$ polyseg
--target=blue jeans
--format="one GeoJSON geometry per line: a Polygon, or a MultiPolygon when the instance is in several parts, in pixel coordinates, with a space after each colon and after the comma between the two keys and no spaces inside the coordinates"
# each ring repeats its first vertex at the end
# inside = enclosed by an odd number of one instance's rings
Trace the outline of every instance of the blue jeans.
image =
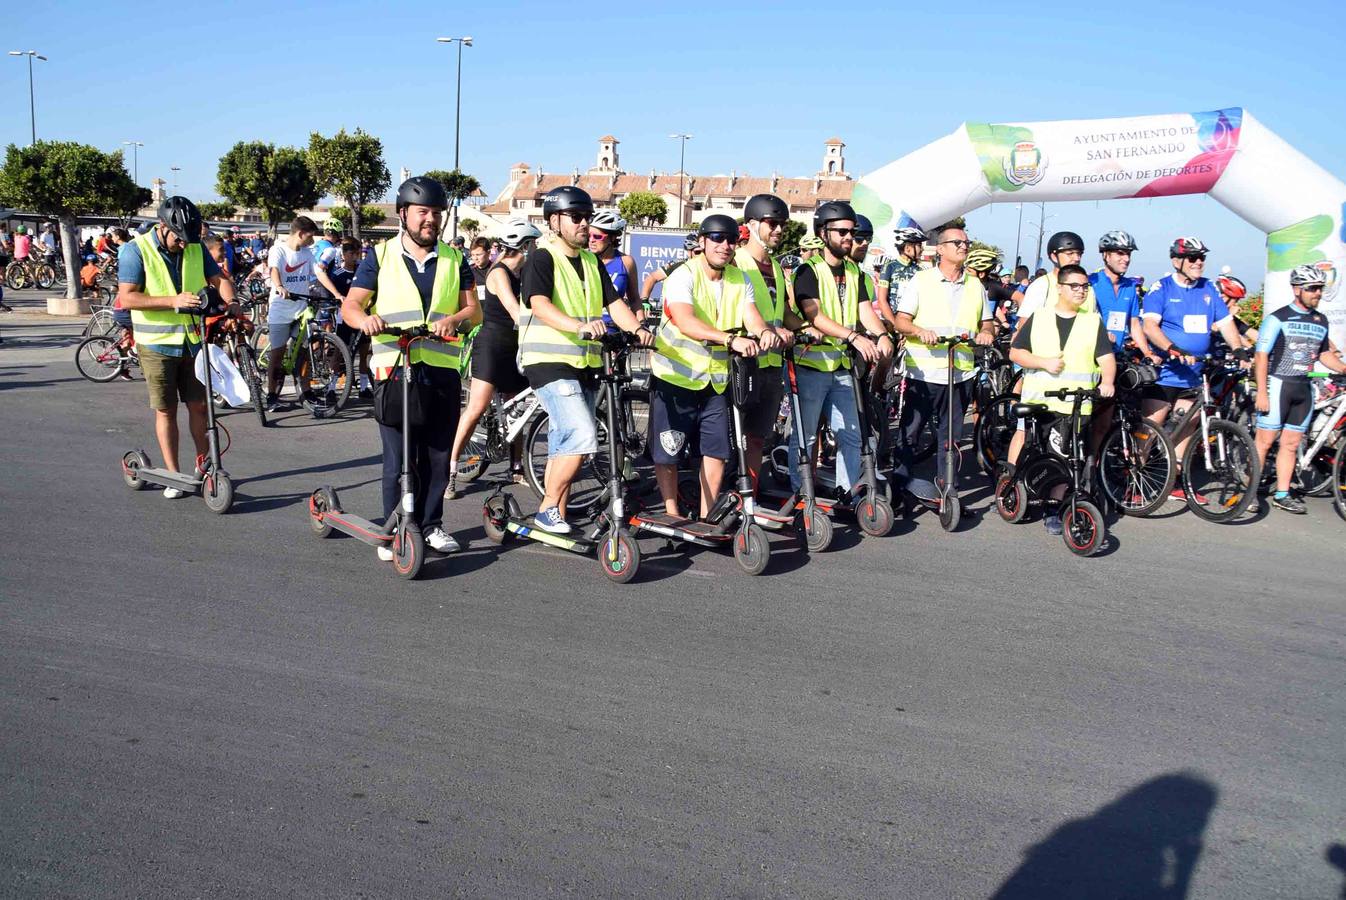
{"type": "MultiPolygon", "coordinates": [[[[838,447],[837,472],[837,485],[848,491],[860,473],[861,438],[850,370],[842,368],[832,372],[824,372],[800,365],[795,368],[803,430],[807,441],[806,456],[812,458],[820,418],[825,410],[829,412],[828,423],[836,438],[838,447]]],[[[800,487],[797,471],[799,452],[797,430],[793,426],[790,433],[789,456],[790,475],[793,488],[797,491],[800,487]]]]}
{"type": "Polygon", "coordinates": [[[582,384],[578,379],[565,379],[551,382],[535,389],[535,393],[548,415],[548,457],[595,454],[598,450],[596,425],[594,413],[598,398],[597,387],[582,384]]]}

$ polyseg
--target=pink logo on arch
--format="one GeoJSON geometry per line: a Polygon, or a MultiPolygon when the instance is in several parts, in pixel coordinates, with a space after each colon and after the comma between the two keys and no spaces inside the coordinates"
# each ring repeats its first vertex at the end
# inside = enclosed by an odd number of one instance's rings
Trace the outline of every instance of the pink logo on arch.
{"type": "Polygon", "coordinates": [[[1192,117],[1196,128],[1196,142],[1201,151],[1182,166],[1181,170],[1154,180],[1131,196],[1138,198],[1204,193],[1210,190],[1220,178],[1238,148],[1242,116],[1241,107],[1214,111],[1193,113],[1192,117]]]}

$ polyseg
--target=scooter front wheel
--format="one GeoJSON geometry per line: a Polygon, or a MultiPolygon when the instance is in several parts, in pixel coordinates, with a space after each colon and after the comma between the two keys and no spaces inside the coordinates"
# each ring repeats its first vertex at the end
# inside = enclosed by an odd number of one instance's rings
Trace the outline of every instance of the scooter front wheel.
{"type": "Polygon", "coordinates": [[[139,474],[141,470],[149,468],[150,464],[148,457],[141,451],[134,450],[126,453],[122,460],[122,473],[125,484],[133,490],[139,491],[147,488],[148,484],[140,478],[139,474]]]}
{"type": "Polygon", "coordinates": [[[309,506],[310,524],[313,531],[319,538],[327,538],[332,534],[334,529],[326,520],[325,516],[338,508],[335,492],[330,487],[321,487],[313,492],[310,497],[309,506]]]}
{"type": "Polygon", "coordinates": [[[627,583],[635,577],[639,569],[641,557],[639,545],[626,530],[610,531],[598,549],[598,558],[604,574],[611,580],[617,583],[627,583]]]}
{"type": "Polygon", "coordinates": [[[232,505],[234,494],[232,482],[227,473],[211,471],[205,476],[201,485],[202,496],[206,506],[209,510],[217,514],[223,514],[228,512],[232,505]]]}
{"type": "Polygon", "coordinates": [[[961,520],[962,511],[960,499],[956,493],[949,491],[942,499],[939,512],[939,518],[942,528],[947,532],[953,532],[957,530],[961,520]]]}
{"type": "Polygon", "coordinates": [[[402,529],[400,533],[394,537],[392,549],[394,553],[393,566],[398,575],[407,580],[413,580],[418,577],[425,557],[425,545],[424,538],[419,528],[409,525],[402,529]]]}
{"type": "Polygon", "coordinates": [[[734,538],[733,551],[736,560],[746,573],[753,576],[760,575],[767,567],[770,557],[770,546],[764,530],[755,523],[749,523],[746,528],[738,531],[734,538]]]}
{"type": "Polygon", "coordinates": [[[810,511],[804,511],[799,514],[799,527],[807,549],[811,552],[823,552],[829,547],[832,541],[834,528],[832,522],[821,509],[815,507],[810,511]]]}
{"type": "Polygon", "coordinates": [[[866,497],[861,500],[856,509],[857,523],[864,533],[871,536],[884,536],[888,534],[892,527],[894,520],[894,511],[889,501],[883,496],[866,497]]]}

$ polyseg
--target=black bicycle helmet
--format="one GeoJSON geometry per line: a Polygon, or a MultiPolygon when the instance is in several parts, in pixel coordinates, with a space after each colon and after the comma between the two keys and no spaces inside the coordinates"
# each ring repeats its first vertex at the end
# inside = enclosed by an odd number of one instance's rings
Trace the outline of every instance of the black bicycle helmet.
{"type": "Polygon", "coordinates": [[[1077,233],[1068,231],[1056,232],[1048,239],[1047,250],[1049,255],[1055,253],[1073,250],[1083,253],[1085,249],[1084,241],[1077,233]]]}
{"type": "Polygon", "coordinates": [[[203,220],[200,211],[193,202],[183,196],[173,196],[165,199],[159,207],[157,213],[159,221],[181,240],[186,243],[196,243],[200,241],[200,235],[203,220]]]}
{"type": "Polygon", "coordinates": [[[400,211],[409,205],[418,205],[445,210],[449,205],[447,192],[440,182],[426,176],[415,176],[406,180],[399,188],[396,199],[396,211],[400,211]]]}
{"type": "Polygon", "coordinates": [[[758,194],[750,197],[744,208],[743,216],[745,221],[771,219],[784,221],[789,219],[789,212],[787,204],[780,198],[771,194],[758,194]]]}
{"type": "Polygon", "coordinates": [[[1209,252],[1209,248],[1200,240],[1194,237],[1178,237],[1170,246],[1170,258],[1184,257],[1190,255],[1206,256],[1209,252]]]}
{"type": "Polygon", "coordinates": [[[551,190],[543,197],[543,211],[544,217],[549,217],[553,214],[569,212],[593,213],[594,207],[591,196],[584,190],[576,186],[564,185],[551,190]]]}
{"type": "Polygon", "coordinates": [[[855,239],[868,239],[872,240],[874,232],[873,224],[867,217],[862,214],[857,214],[855,221],[855,239]]]}
{"type": "Polygon", "coordinates": [[[702,220],[697,231],[698,237],[714,233],[721,233],[729,235],[736,241],[738,236],[738,224],[734,218],[724,214],[713,214],[702,220]]]}
{"type": "Polygon", "coordinates": [[[820,205],[815,211],[813,218],[813,230],[815,235],[820,234],[825,226],[830,222],[844,220],[856,222],[856,214],[853,208],[849,203],[842,201],[829,201],[820,205]]]}

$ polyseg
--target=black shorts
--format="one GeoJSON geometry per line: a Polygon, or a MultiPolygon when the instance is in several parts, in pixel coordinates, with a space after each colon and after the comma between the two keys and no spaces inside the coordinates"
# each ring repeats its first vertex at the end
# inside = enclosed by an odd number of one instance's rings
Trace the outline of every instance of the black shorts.
{"type": "Polygon", "coordinates": [[[1163,385],[1152,383],[1141,388],[1141,398],[1153,400],[1160,400],[1170,405],[1174,404],[1180,396],[1193,390],[1192,388],[1163,385]]]}
{"type": "Polygon", "coordinates": [[[764,367],[759,370],[759,383],[757,399],[743,410],[743,426],[746,436],[765,438],[772,434],[779,416],[781,402],[784,392],[783,367],[764,367]]]}
{"type": "Polygon", "coordinates": [[[529,386],[528,380],[518,369],[516,358],[518,348],[516,331],[484,327],[477,335],[472,344],[471,377],[489,383],[500,393],[515,393],[529,386]]]}
{"type": "Polygon", "coordinates": [[[649,448],[654,464],[676,465],[684,452],[692,456],[698,455],[727,461],[731,455],[727,396],[709,387],[699,390],[690,390],[673,385],[655,377],[651,383],[651,398],[649,448]]]}

